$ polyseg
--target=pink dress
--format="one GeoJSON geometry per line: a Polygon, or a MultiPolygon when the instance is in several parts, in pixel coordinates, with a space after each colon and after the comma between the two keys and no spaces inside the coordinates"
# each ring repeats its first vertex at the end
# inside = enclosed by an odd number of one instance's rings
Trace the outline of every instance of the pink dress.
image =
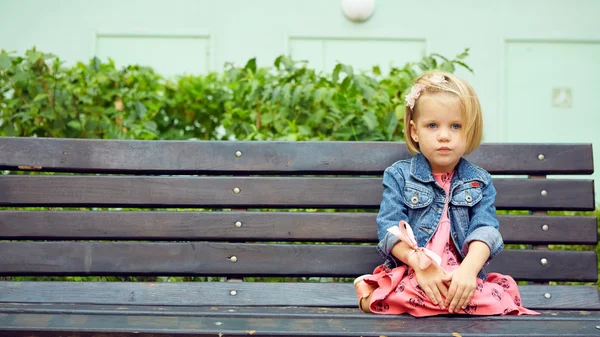
{"type": "MultiPolygon", "coordinates": [[[[437,305],[432,304],[417,282],[414,270],[404,265],[393,269],[381,265],[374,270],[373,275],[363,279],[366,283],[376,288],[371,296],[370,305],[371,312],[378,314],[401,314],[406,313],[418,317],[449,314],[448,310],[443,310],[437,305]]],[[[470,302],[464,310],[458,310],[455,314],[484,315],[521,315],[528,314],[535,315],[540,313],[524,308],[521,304],[521,299],[518,289],[517,284],[512,277],[496,273],[489,273],[486,281],[477,278],[477,286],[470,302]]],[[[450,237],[450,221],[448,217],[448,197],[436,232],[426,247],[439,255],[442,259],[441,267],[449,273],[458,268],[460,261],[459,255],[450,237]]],[[[434,174],[434,178],[444,189],[448,195],[453,172],[444,174],[434,174]]]]}

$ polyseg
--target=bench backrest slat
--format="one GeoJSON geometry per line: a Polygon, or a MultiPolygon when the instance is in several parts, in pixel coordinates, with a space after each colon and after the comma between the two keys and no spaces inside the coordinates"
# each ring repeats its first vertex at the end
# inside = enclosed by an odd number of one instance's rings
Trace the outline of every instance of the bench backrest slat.
{"type": "MultiPolygon", "coordinates": [[[[81,172],[161,174],[229,173],[270,172],[274,173],[379,174],[395,161],[411,157],[403,143],[393,142],[288,142],[210,141],[129,141],[109,140],[21,138],[3,137],[0,141],[0,169],[13,170],[21,166],[50,171],[81,172]],[[241,156],[235,156],[239,150],[241,156]]],[[[593,172],[592,144],[484,144],[467,158],[492,173],[541,175],[550,174],[589,174],[593,172]]]]}
{"type": "MultiPolygon", "coordinates": [[[[0,269],[4,275],[151,275],[157,276],[174,275],[244,276],[250,275],[269,276],[312,276],[351,277],[372,268],[381,262],[381,258],[373,246],[357,245],[291,244],[255,244],[203,242],[189,243],[102,242],[0,242],[0,269]]],[[[595,251],[560,251],[506,250],[490,263],[489,270],[509,274],[516,279],[540,281],[555,280],[595,281],[598,275],[595,251]],[[548,261],[545,265],[541,263],[542,258],[548,261]]]]}
{"type": "MultiPolygon", "coordinates": [[[[14,305],[15,310],[22,310],[28,307],[21,302],[34,303],[62,303],[66,311],[79,307],[73,303],[95,303],[105,305],[115,305],[114,314],[118,316],[140,308],[135,305],[150,306],[165,306],[158,309],[167,314],[172,311],[185,311],[192,314],[207,310],[218,313],[220,309],[209,306],[236,306],[235,312],[253,314],[253,310],[242,307],[250,303],[254,306],[279,306],[272,308],[271,313],[278,314],[291,314],[297,309],[293,306],[338,307],[356,308],[356,296],[351,283],[306,283],[272,282],[267,283],[245,282],[228,283],[222,282],[155,283],[140,287],[139,284],[124,282],[107,286],[101,282],[0,282],[0,301],[6,306],[14,305]],[[182,296],[182,294],[210,294],[210,296],[182,296]],[[175,297],[179,306],[172,306],[175,297]],[[237,292],[235,296],[230,295],[233,289],[237,292]],[[287,307],[283,313],[281,306],[287,307]],[[22,299],[24,294],[28,295],[26,299],[22,299]]],[[[589,287],[527,285],[519,287],[524,306],[535,310],[554,309],[579,310],[600,310],[600,304],[597,288],[589,287]],[[539,295],[545,293],[553,294],[549,299],[539,295]]],[[[318,307],[313,314],[318,317],[323,317],[323,309],[318,307]]],[[[92,315],[97,312],[95,307],[89,307],[85,310],[92,315]]],[[[301,314],[306,315],[306,308],[297,308],[301,314]]],[[[356,312],[355,318],[365,318],[360,313],[356,312]]],[[[109,309],[102,307],[102,313],[109,309]]],[[[53,304],[52,308],[61,307],[53,304]]],[[[594,316],[589,316],[592,321],[594,316]]]]}
{"type": "MultiPolygon", "coordinates": [[[[196,207],[303,208],[375,208],[380,206],[383,189],[380,178],[309,178],[287,177],[185,177],[101,176],[41,176],[13,175],[0,178],[0,206],[53,206],[126,207],[196,207]],[[238,187],[239,193],[233,192],[238,187]]],[[[497,209],[548,209],[594,210],[593,180],[525,179],[497,178],[493,183],[497,191],[496,205],[497,209]]]]}
{"type": "MultiPolygon", "coordinates": [[[[376,213],[361,213],[249,212],[197,212],[145,211],[137,212],[103,211],[88,212],[82,211],[0,211],[0,240],[147,240],[151,241],[192,240],[219,241],[289,241],[366,242],[377,243],[377,237],[375,227],[376,213]]],[[[597,241],[597,229],[596,218],[592,216],[547,216],[525,215],[499,215],[500,229],[505,243],[570,244],[580,244],[595,245],[597,241]]]]}

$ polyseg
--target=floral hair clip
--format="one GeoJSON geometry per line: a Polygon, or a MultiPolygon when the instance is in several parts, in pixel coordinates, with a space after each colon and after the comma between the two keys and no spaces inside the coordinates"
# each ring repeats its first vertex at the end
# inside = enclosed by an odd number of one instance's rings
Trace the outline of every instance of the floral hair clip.
{"type": "MultiPolygon", "coordinates": [[[[407,108],[408,106],[411,110],[413,109],[417,99],[419,98],[421,94],[427,86],[423,84],[417,83],[412,88],[409,94],[405,98],[407,108]]],[[[434,84],[441,84],[447,82],[443,75],[437,74],[428,78],[429,81],[434,84]]]]}

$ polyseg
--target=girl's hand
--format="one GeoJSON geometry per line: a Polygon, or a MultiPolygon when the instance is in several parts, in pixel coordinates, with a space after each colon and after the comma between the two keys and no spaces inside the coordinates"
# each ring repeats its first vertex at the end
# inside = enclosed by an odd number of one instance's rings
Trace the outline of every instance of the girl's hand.
{"type": "Polygon", "coordinates": [[[461,265],[451,273],[447,274],[443,279],[443,282],[451,284],[448,291],[448,295],[444,304],[448,307],[448,311],[451,313],[455,312],[461,309],[465,309],[473,296],[476,286],[477,271],[476,273],[471,269],[461,265]]]}
{"type": "Polygon", "coordinates": [[[429,267],[424,270],[418,268],[414,268],[417,282],[434,305],[439,305],[442,310],[445,310],[446,306],[442,297],[446,297],[448,294],[448,290],[442,279],[446,276],[446,272],[436,264],[432,263],[429,267]]]}

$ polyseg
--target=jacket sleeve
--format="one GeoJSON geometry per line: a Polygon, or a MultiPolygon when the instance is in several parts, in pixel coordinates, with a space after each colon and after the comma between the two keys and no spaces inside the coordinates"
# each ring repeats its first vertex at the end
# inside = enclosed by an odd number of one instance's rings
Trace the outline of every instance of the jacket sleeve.
{"type": "Polygon", "coordinates": [[[463,247],[462,246],[464,257],[468,253],[469,245],[472,241],[481,241],[488,245],[490,252],[490,256],[486,264],[498,254],[504,247],[503,239],[499,230],[499,223],[496,217],[495,199],[496,195],[496,191],[489,173],[486,173],[489,183],[485,185],[482,190],[482,200],[472,207],[468,230],[463,247]]]}
{"type": "Polygon", "coordinates": [[[381,202],[379,212],[377,218],[377,230],[379,242],[377,248],[378,251],[384,259],[388,259],[395,261],[396,265],[403,263],[394,257],[391,253],[392,248],[400,241],[396,236],[386,231],[388,228],[398,225],[401,220],[408,221],[407,208],[404,202],[403,194],[404,184],[404,180],[401,174],[393,166],[387,168],[384,173],[383,180],[383,198],[381,202]]]}

